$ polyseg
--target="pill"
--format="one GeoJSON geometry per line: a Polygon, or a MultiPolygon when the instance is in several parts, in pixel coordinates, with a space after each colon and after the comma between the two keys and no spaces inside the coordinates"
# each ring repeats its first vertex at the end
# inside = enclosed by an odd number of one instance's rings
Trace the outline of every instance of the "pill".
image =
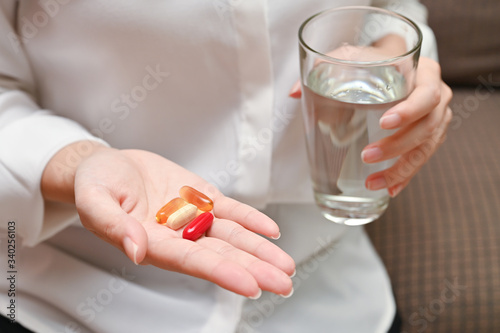
{"type": "Polygon", "coordinates": [[[190,222],[195,219],[198,211],[198,208],[194,205],[188,203],[170,215],[166,221],[166,225],[172,229],[175,230],[179,229],[190,222]]]}
{"type": "Polygon", "coordinates": [[[194,241],[201,237],[210,227],[212,224],[214,217],[211,212],[204,212],[197,217],[187,225],[183,232],[182,238],[194,241]]]}
{"type": "Polygon", "coordinates": [[[202,193],[193,188],[189,186],[183,186],[179,191],[180,197],[186,201],[198,207],[202,211],[209,211],[213,209],[213,201],[208,197],[202,193]]]}
{"type": "Polygon", "coordinates": [[[176,197],[170,201],[165,205],[157,212],[156,217],[157,222],[163,225],[165,225],[169,216],[181,208],[187,205],[188,203],[183,199],[179,197],[176,197]]]}

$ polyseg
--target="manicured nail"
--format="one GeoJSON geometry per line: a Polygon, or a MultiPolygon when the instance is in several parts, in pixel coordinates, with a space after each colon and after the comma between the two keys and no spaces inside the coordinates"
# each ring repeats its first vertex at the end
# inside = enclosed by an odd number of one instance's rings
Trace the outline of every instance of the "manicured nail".
{"type": "Polygon", "coordinates": [[[371,147],[373,148],[369,148],[362,151],[361,156],[362,160],[366,163],[369,163],[374,162],[380,159],[383,155],[383,153],[381,149],[377,147],[371,147]]]}
{"type": "Polygon", "coordinates": [[[385,179],[385,177],[378,177],[367,181],[366,187],[368,188],[368,189],[373,191],[382,189],[387,187],[387,183],[385,179]]]}
{"type": "Polygon", "coordinates": [[[278,240],[281,236],[281,233],[278,233],[278,235],[274,237],[270,237],[274,240],[278,240]]]}
{"type": "Polygon", "coordinates": [[[123,244],[125,251],[130,258],[130,254],[131,255],[135,264],[138,265],[137,259],[138,245],[134,242],[128,237],[126,237],[123,242],[123,244]]]}
{"type": "Polygon", "coordinates": [[[250,296],[247,298],[254,300],[255,300],[261,297],[262,293],[262,291],[260,288],[258,292],[255,296],[250,296]]]}
{"type": "Polygon", "coordinates": [[[285,295],[279,295],[282,296],[284,298],[288,298],[292,296],[294,292],[294,289],[292,288],[289,294],[285,295]]]}
{"type": "Polygon", "coordinates": [[[301,85],[300,81],[297,81],[293,86],[290,91],[289,94],[290,97],[295,98],[300,98],[301,96],[301,85]]]}
{"type": "Polygon", "coordinates": [[[389,189],[388,188],[389,195],[393,198],[397,196],[403,189],[404,188],[403,184],[399,184],[395,186],[394,186],[389,189]]]}
{"type": "Polygon", "coordinates": [[[297,273],[295,269],[292,274],[291,273],[290,278],[293,278],[296,274],[297,273]]]}
{"type": "Polygon", "coordinates": [[[381,128],[386,129],[392,129],[397,127],[401,124],[402,120],[398,113],[394,113],[388,115],[381,118],[379,123],[381,128]]]}

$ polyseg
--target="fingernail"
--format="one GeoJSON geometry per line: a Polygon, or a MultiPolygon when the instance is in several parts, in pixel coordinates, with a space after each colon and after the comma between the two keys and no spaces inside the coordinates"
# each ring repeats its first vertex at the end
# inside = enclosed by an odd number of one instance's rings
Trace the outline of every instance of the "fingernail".
{"type": "Polygon", "coordinates": [[[274,237],[270,237],[274,240],[278,240],[281,236],[281,233],[278,233],[278,235],[274,237]]]}
{"type": "Polygon", "coordinates": [[[138,264],[137,259],[138,245],[134,242],[128,237],[126,237],[123,242],[123,244],[125,251],[129,257],[132,255],[133,261],[137,266],[138,264]]]}
{"type": "Polygon", "coordinates": [[[362,151],[361,156],[362,160],[366,163],[374,162],[380,159],[383,155],[383,153],[381,149],[377,147],[371,147],[373,148],[369,148],[362,151]]]}
{"type": "Polygon", "coordinates": [[[399,184],[399,185],[394,186],[389,189],[388,188],[389,195],[393,198],[397,196],[402,190],[404,188],[403,184],[399,184]]]}
{"type": "Polygon", "coordinates": [[[375,190],[379,190],[387,187],[387,183],[385,179],[385,177],[378,177],[371,180],[367,181],[366,187],[370,190],[375,191],[375,190]]]}
{"type": "Polygon", "coordinates": [[[296,274],[296,270],[294,270],[292,274],[291,273],[290,278],[293,278],[296,274]]]}
{"type": "Polygon", "coordinates": [[[289,94],[290,97],[296,98],[300,98],[301,96],[301,86],[300,81],[297,81],[293,86],[290,91],[289,94]]]}
{"type": "Polygon", "coordinates": [[[394,113],[388,115],[381,118],[379,123],[381,128],[386,129],[390,129],[398,127],[401,123],[402,120],[398,113],[394,113]]]}
{"type": "Polygon", "coordinates": [[[255,300],[261,297],[262,293],[262,291],[260,288],[258,292],[255,296],[250,296],[247,298],[254,300],[255,300]]]}
{"type": "Polygon", "coordinates": [[[292,296],[294,292],[294,289],[292,288],[289,294],[285,295],[279,295],[282,296],[284,298],[288,298],[292,296]]]}

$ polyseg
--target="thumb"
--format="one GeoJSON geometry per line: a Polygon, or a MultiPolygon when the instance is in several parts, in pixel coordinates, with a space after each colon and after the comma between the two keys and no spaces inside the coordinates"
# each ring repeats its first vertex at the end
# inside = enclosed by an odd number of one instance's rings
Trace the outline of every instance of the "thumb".
{"type": "Polygon", "coordinates": [[[146,255],[148,244],[148,236],[140,221],[124,211],[117,200],[105,188],[93,187],[95,188],[79,191],[75,191],[75,203],[83,226],[105,241],[122,250],[136,265],[143,261],[146,255]]]}

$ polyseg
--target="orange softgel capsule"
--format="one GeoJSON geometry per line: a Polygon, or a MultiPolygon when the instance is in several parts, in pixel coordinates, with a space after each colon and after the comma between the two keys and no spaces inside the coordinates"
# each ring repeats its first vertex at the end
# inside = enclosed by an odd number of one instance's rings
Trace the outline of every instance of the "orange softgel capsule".
{"type": "Polygon", "coordinates": [[[209,211],[213,209],[213,201],[208,197],[202,193],[193,188],[189,186],[183,186],[179,191],[180,197],[187,202],[196,206],[199,210],[204,211],[209,211]]]}
{"type": "Polygon", "coordinates": [[[168,219],[173,213],[177,211],[181,208],[188,204],[185,200],[179,197],[176,197],[170,201],[160,209],[157,213],[156,218],[157,222],[163,225],[165,225],[168,219]]]}

